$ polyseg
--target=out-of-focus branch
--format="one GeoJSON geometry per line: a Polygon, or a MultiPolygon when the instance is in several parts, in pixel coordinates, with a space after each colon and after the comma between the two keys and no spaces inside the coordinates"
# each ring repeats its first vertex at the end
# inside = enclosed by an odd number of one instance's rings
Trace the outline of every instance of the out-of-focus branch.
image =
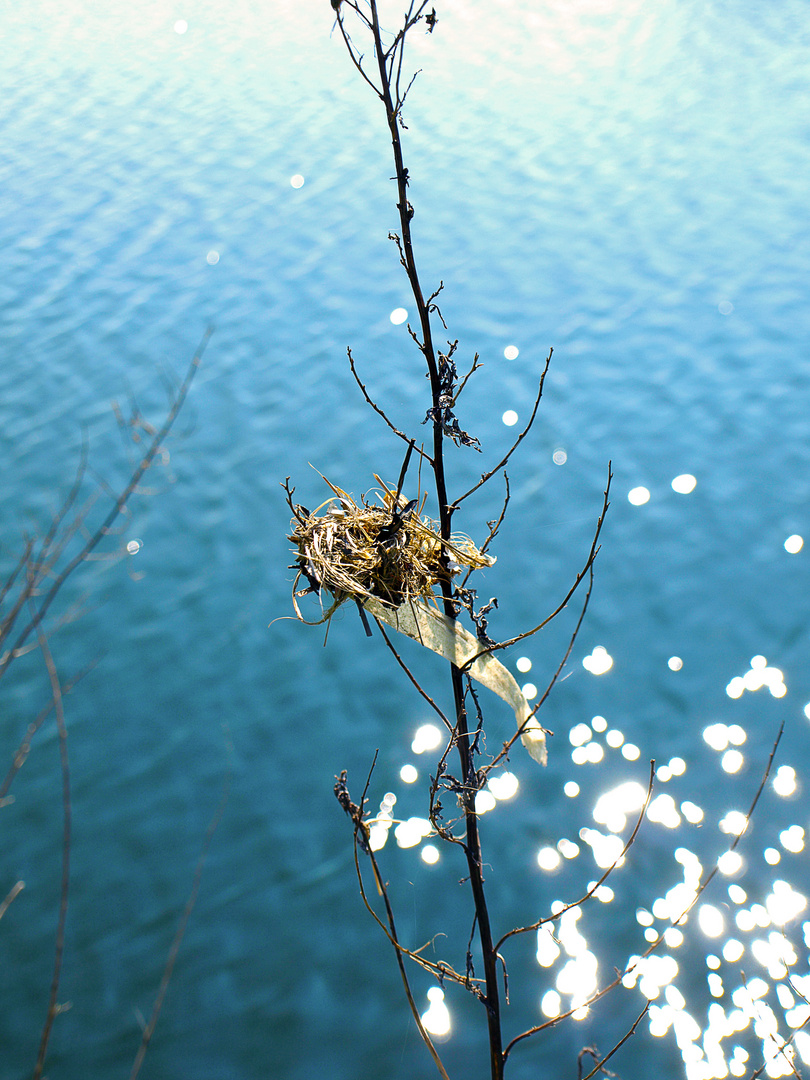
{"type": "MultiPolygon", "coordinates": [[[[32,632],[40,626],[54,600],[68,578],[110,532],[168,435],[185,401],[213,328],[209,328],[205,333],[191,361],[185,377],[180,386],[164,421],[149,445],[126,485],[117,496],[112,507],[102,522],[86,541],[79,551],[52,580],[50,587],[34,608],[30,620],[20,633],[12,646],[0,660],[0,679],[4,675],[32,632]]],[[[74,500],[82,470],[80,468],[76,483],[59,514],[60,520],[74,500]]],[[[26,586],[26,599],[34,594],[34,585],[30,583],[26,586]]]]}

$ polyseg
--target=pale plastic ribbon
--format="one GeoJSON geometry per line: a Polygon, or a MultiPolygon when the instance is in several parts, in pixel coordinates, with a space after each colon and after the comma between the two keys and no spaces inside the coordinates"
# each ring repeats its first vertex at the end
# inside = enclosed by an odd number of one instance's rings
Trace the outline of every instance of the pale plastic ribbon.
{"type": "MultiPolygon", "coordinates": [[[[371,615],[423,645],[460,668],[481,651],[481,643],[457,622],[421,602],[408,602],[395,609],[384,605],[375,598],[364,601],[364,607],[371,615]]],[[[490,652],[480,656],[465,670],[474,679],[494,692],[513,708],[523,744],[532,758],[543,766],[547,760],[546,742],[544,730],[532,714],[526,699],[511,673],[490,652]]]]}

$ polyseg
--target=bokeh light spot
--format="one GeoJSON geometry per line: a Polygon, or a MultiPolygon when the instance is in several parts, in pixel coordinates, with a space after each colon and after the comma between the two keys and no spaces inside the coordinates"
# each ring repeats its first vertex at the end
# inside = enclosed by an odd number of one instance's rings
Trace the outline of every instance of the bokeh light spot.
{"type": "Polygon", "coordinates": [[[692,474],[682,474],[675,477],[671,482],[671,487],[676,493],[687,494],[691,493],[696,486],[697,480],[692,474]]]}
{"type": "Polygon", "coordinates": [[[613,659],[608,653],[606,648],[600,645],[595,647],[590,655],[583,658],[582,663],[585,668],[594,675],[600,675],[605,673],[611,669],[613,665],[613,659]]]}

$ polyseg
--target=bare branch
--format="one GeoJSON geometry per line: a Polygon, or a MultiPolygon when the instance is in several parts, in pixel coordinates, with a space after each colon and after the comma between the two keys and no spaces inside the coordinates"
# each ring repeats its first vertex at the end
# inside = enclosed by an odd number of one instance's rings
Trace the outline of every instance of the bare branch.
{"type": "Polygon", "coordinates": [[[57,726],[62,782],[63,832],[60,901],[57,925],[54,961],[48,1008],[42,1032],[38,1054],[33,1073],[34,1080],[41,1080],[48,1044],[54,1019],[59,1014],[58,995],[64,950],[65,927],[67,914],[70,880],[71,815],[70,776],[67,748],[67,737],[60,682],[53,658],[41,625],[37,622],[36,629],[39,646],[45,663],[50,683],[57,726]]]}
{"type": "Polygon", "coordinates": [[[609,1053],[599,1060],[595,1066],[582,1080],[589,1080],[598,1072],[602,1070],[604,1065],[635,1033],[641,1021],[647,1013],[650,1007],[651,1001],[648,1000],[645,1004],[643,1009],[631,1027],[609,1053]]]}
{"type": "Polygon", "coordinates": [[[655,772],[655,761],[650,762],[650,773],[646,797],[633,830],[619,855],[600,877],[579,900],[567,904],[553,915],[544,918],[529,926],[516,928],[505,933],[495,946],[496,951],[500,951],[502,945],[511,937],[528,932],[535,931],[547,923],[557,921],[567,912],[583,905],[591,898],[617,867],[621,864],[630,848],[635,841],[647,811],[652,795],[655,772]]]}
{"type": "Polygon", "coordinates": [[[17,881],[4,899],[0,903],[0,918],[1,920],[10,905],[23,889],[24,885],[24,881],[17,881]]]}
{"type": "Polygon", "coordinates": [[[424,689],[410,670],[401,658],[387,634],[383,625],[380,620],[375,618],[375,621],[381,632],[386,644],[397,662],[403,670],[422,697],[438,715],[448,730],[452,731],[453,727],[441,709],[424,689]]]}
{"type": "Polygon", "coordinates": [[[101,524],[90,537],[79,552],[75,555],[55,578],[50,588],[12,647],[0,663],[0,679],[4,675],[12,661],[31,633],[39,627],[53,601],[67,579],[80,564],[85,561],[98,544],[106,537],[118,518],[160,449],[184,403],[194,377],[201,361],[202,354],[214,329],[210,327],[205,333],[190,363],[188,370],[162,426],[156,434],[127,484],[117,497],[113,506],[101,524]]]}
{"type": "Polygon", "coordinates": [[[532,428],[542,395],[545,378],[549,368],[554,348],[550,348],[540,380],[538,390],[530,418],[525,427],[509,450],[500,462],[486,473],[482,475],[480,481],[460,497],[454,500],[451,508],[454,512],[463,501],[485,484],[496,473],[507,464],[511,456],[532,428]]]}
{"type": "MultiPolygon", "coordinates": [[[[203,870],[214,836],[224,813],[229,797],[232,769],[230,760],[225,775],[220,799],[206,831],[202,849],[198,858],[190,892],[170,948],[150,1018],[143,1031],[140,1045],[136,1055],[130,1075],[130,1080],[136,1080],[155,1030],[189,920],[197,901],[203,870]]],[[[232,747],[229,735],[225,734],[230,758],[232,758],[232,747]]]]}
{"type": "MultiPolygon", "coordinates": [[[[349,347],[347,351],[351,371],[366,401],[382,418],[391,430],[400,438],[404,441],[409,444],[414,441],[396,427],[390,420],[382,409],[372,400],[358,374],[355,365],[351,350],[349,347]]],[[[420,448],[418,452],[423,459],[427,461],[430,466],[433,467],[433,459],[420,448]]]]}
{"type": "Polygon", "coordinates": [[[587,559],[582,569],[578,574],[561,603],[539,624],[533,628],[503,642],[485,647],[477,654],[469,659],[462,670],[467,669],[482,655],[504,649],[537,633],[552,621],[567,605],[569,601],[585,577],[590,571],[599,549],[598,541],[609,505],[609,494],[613,473],[609,462],[607,484],[604,492],[602,509],[598,518],[595,532],[587,559]]]}

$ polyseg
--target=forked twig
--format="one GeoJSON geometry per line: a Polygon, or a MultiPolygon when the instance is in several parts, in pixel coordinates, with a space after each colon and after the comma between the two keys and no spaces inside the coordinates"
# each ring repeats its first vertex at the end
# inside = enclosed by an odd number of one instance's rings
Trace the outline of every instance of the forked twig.
{"type": "Polygon", "coordinates": [[[578,572],[574,581],[563,599],[552,612],[533,628],[504,641],[483,647],[479,653],[469,659],[465,664],[463,670],[468,668],[483,655],[507,648],[516,643],[534,635],[540,631],[562,612],[584,579],[589,574],[599,550],[599,539],[609,505],[609,496],[611,483],[613,476],[610,461],[608,467],[608,476],[603,498],[603,504],[597,522],[596,528],[589,552],[583,568],[578,572]]]}
{"type": "Polygon", "coordinates": [[[102,522],[79,551],[55,577],[50,588],[36,608],[30,620],[0,663],[0,679],[2,677],[31,633],[38,628],[55,598],[67,579],[109,533],[162,445],[183,405],[213,329],[209,328],[205,333],[190,363],[188,370],[162,426],[158,431],[126,485],[117,497],[113,506],[102,522]]]}
{"type": "Polygon", "coordinates": [[[446,1080],[450,1080],[431,1039],[423,1024],[411,990],[402,954],[417,956],[402,948],[399,942],[393,913],[386,886],[380,873],[375,855],[368,842],[368,828],[363,819],[363,810],[366,800],[366,796],[378,754],[376,750],[368,775],[359,807],[351,802],[346,791],[346,798],[340,800],[354,820],[354,852],[355,868],[361,895],[366,907],[384,931],[394,947],[398,965],[406,997],[418,1030],[440,1074],[446,1080]],[[376,884],[384,902],[388,927],[384,926],[368,900],[366,895],[360,866],[358,848],[362,836],[362,845],[371,862],[376,884]]]}
{"type": "Polygon", "coordinates": [[[554,348],[550,348],[539,383],[538,390],[528,422],[508,451],[498,464],[482,475],[480,480],[471,488],[452,503],[451,510],[455,511],[461,503],[486,483],[502,468],[506,465],[514,452],[532,428],[542,396],[544,383],[550,364],[554,348]]]}
{"type": "Polygon", "coordinates": [[[646,796],[635,825],[621,852],[613,862],[579,900],[567,904],[554,914],[539,920],[531,925],[513,929],[504,934],[495,946],[496,951],[500,951],[502,945],[511,937],[528,932],[535,931],[547,923],[557,921],[566,913],[575,908],[583,906],[597,891],[612,873],[623,861],[630,848],[635,841],[645,816],[652,796],[655,773],[655,760],[650,762],[650,774],[646,796]]]}

